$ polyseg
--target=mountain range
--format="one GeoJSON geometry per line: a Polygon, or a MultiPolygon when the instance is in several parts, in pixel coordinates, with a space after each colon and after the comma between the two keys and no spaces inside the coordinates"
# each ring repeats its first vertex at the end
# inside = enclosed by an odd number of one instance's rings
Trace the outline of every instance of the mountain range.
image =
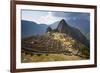
{"type": "MultiPolygon", "coordinates": [[[[45,34],[48,27],[51,27],[53,29],[57,29],[59,32],[68,34],[69,35],[76,40],[79,41],[88,47],[89,47],[89,40],[87,40],[87,39],[83,34],[81,31],[84,29],[83,28],[85,29],[84,30],[87,30],[83,27],[84,26],[87,27],[85,25],[81,25],[81,27],[79,26],[81,28],[75,28],[75,27],[70,25],[63,19],[60,21],[54,22],[54,23],[50,25],[44,24],[37,24],[36,22],[24,20],[21,20],[21,37],[24,38],[30,37],[34,35],[41,35],[45,34]],[[82,27],[82,30],[79,29],[81,29],[82,27]]],[[[89,30],[85,31],[87,32],[89,32],[89,30]]]]}
{"type": "Polygon", "coordinates": [[[46,28],[47,30],[48,25],[44,24],[38,24],[34,22],[30,21],[22,20],[21,23],[21,36],[22,38],[26,38],[34,35],[41,35],[45,34],[46,28]]]}
{"type": "MultiPolygon", "coordinates": [[[[67,21],[67,22],[69,25],[74,27],[78,29],[85,35],[89,34],[87,35],[89,35],[90,29],[89,21],[85,20],[81,20],[80,18],[79,22],[74,20],[70,21],[67,21]]],[[[38,27],[42,29],[44,30],[44,31],[40,31],[38,29],[39,33],[40,34],[41,33],[42,34],[43,33],[44,35],[44,32],[45,31],[47,27],[49,26],[46,24],[40,25],[42,24],[37,24],[37,23],[32,21],[22,20],[21,22],[22,26],[21,24],[23,32],[24,30],[24,28],[29,29],[26,27],[29,26],[28,27],[32,26],[32,27],[37,29],[33,29],[32,30],[34,30],[34,32],[36,35],[35,30],[37,30],[38,28],[38,27]],[[27,24],[31,24],[29,25],[27,24]],[[32,24],[33,24],[34,25],[32,25],[32,24]],[[39,27],[39,26],[40,26],[41,27],[39,27]]],[[[56,29],[60,21],[57,21],[51,24],[48,25],[53,29],[56,29]]],[[[26,33],[22,35],[28,34],[29,35],[31,36],[31,34],[29,34],[32,32],[30,31],[30,33],[27,33],[29,30],[27,30],[26,33]]],[[[85,36],[88,37],[89,40],[89,36],[85,36]]],[[[31,28],[28,28],[30,29],[31,30],[31,28]]],[[[37,33],[38,33],[38,32],[37,32],[37,33]]]]}

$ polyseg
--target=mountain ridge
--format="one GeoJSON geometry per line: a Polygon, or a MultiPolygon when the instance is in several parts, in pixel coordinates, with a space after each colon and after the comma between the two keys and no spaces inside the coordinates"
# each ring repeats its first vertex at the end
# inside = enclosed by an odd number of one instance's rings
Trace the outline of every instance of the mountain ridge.
{"type": "Polygon", "coordinates": [[[21,34],[22,38],[30,37],[34,35],[40,35],[45,34],[45,32],[48,26],[45,24],[40,25],[42,24],[38,24],[32,21],[22,20],[21,21],[21,28],[22,36],[21,34]]]}
{"type": "MultiPolygon", "coordinates": [[[[30,37],[34,35],[41,35],[45,34],[47,29],[50,25],[42,24],[37,24],[36,22],[24,20],[21,20],[21,31],[22,35],[21,33],[22,38],[30,37]]],[[[62,20],[58,22],[59,21],[55,22],[56,24],[56,26],[54,25],[55,28],[51,28],[53,29],[58,28],[56,29],[60,31],[58,32],[65,33],[71,35],[71,37],[75,38],[76,40],[80,41],[84,44],[89,47],[89,40],[87,40],[87,39],[82,33],[80,30],[74,27],[69,25],[63,18],[62,20]],[[62,26],[63,23],[63,28],[62,26]]]]}
{"type": "Polygon", "coordinates": [[[83,35],[79,29],[69,26],[67,22],[63,19],[59,22],[57,29],[60,33],[65,33],[69,35],[76,40],[87,46],[89,49],[90,43],[89,45],[89,40],[87,40],[87,38],[83,35]]]}

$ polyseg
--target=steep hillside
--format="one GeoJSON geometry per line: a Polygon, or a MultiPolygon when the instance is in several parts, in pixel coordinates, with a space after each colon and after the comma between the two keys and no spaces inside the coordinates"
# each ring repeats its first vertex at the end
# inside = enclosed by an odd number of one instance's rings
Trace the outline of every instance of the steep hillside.
{"type": "Polygon", "coordinates": [[[44,35],[46,30],[48,26],[45,24],[38,24],[34,22],[30,21],[22,20],[21,23],[21,34],[22,38],[26,38],[34,35],[44,35]]]}
{"type": "Polygon", "coordinates": [[[87,46],[89,49],[90,43],[89,45],[89,40],[87,40],[87,39],[81,32],[81,31],[73,27],[69,26],[65,20],[63,18],[59,23],[57,28],[58,32],[62,33],[66,33],[67,34],[71,37],[83,44],[87,46]]]}

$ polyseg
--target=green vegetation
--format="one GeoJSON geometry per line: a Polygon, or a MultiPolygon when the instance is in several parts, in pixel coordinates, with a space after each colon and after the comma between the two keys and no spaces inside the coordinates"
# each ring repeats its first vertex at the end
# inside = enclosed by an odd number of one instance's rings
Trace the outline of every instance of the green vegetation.
{"type": "Polygon", "coordinates": [[[50,27],[48,27],[46,32],[51,32],[52,30],[52,28],[50,27]]]}
{"type": "Polygon", "coordinates": [[[59,54],[51,54],[45,55],[47,54],[38,55],[34,55],[32,56],[28,54],[29,55],[25,55],[23,52],[22,54],[22,58],[21,62],[25,63],[30,62],[42,62],[55,61],[64,61],[77,60],[84,60],[82,58],[78,56],[74,56],[73,54],[73,56],[69,55],[59,54]]]}
{"type": "Polygon", "coordinates": [[[80,47],[81,56],[84,58],[87,58],[87,60],[90,56],[90,52],[89,47],[88,49],[85,45],[81,44],[80,47]]]}
{"type": "Polygon", "coordinates": [[[22,49],[24,51],[21,54],[21,62],[27,63],[28,62],[41,62],[56,61],[65,61],[74,60],[78,60],[89,59],[90,55],[89,48],[88,48],[84,45],[78,41],[77,41],[69,36],[69,35],[62,33],[57,32],[57,30],[52,30],[49,26],[46,33],[46,34],[42,36],[35,36],[22,40],[22,49]],[[26,47],[27,49],[27,46],[31,48],[31,50],[29,50],[23,49],[23,47],[26,47]],[[31,53],[34,52],[38,54],[31,53]],[[44,54],[41,54],[42,53],[44,54]]]}
{"type": "Polygon", "coordinates": [[[90,33],[86,33],[85,35],[88,40],[90,40],[90,33]]]}

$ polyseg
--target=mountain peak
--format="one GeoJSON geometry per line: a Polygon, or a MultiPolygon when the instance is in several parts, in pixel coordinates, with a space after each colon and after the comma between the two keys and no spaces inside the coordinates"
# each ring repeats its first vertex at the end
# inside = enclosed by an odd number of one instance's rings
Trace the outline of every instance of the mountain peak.
{"type": "Polygon", "coordinates": [[[67,27],[69,27],[67,23],[63,18],[59,23],[57,29],[58,30],[60,31],[58,32],[64,33],[67,27]]]}
{"type": "Polygon", "coordinates": [[[59,22],[57,29],[60,33],[64,33],[68,35],[74,39],[81,42],[83,44],[87,46],[88,48],[89,46],[89,42],[85,36],[80,32],[81,31],[76,28],[72,27],[63,19],[59,22]]]}
{"type": "Polygon", "coordinates": [[[65,19],[62,19],[59,24],[66,24],[66,23],[65,19]]]}
{"type": "Polygon", "coordinates": [[[65,22],[65,19],[60,20],[63,22],[65,22]]]}

